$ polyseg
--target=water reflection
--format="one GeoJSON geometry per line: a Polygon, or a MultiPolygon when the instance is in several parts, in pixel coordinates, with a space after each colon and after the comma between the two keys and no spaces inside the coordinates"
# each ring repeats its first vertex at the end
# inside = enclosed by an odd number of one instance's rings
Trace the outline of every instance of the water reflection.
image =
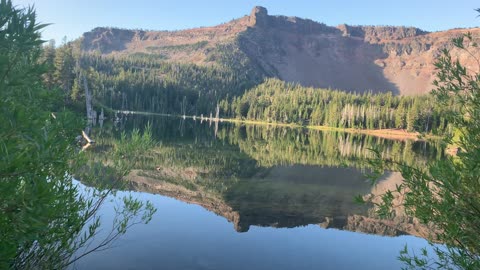
{"type": "MultiPolygon", "coordinates": [[[[102,140],[101,144],[114,144],[121,131],[144,128],[148,122],[153,128],[153,134],[158,143],[152,154],[134,165],[134,170],[129,176],[129,189],[164,195],[181,201],[196,204],[227,219],[238,232],[246,232],[253,226],[289,228],[314,224],[322,227],[393,236],[408,234],[426,237],[429,231],[407,217],[398,217],[394,220],[387,221],[376,218],[370,205],[358,205],[352,199],[357,195],[379,194],[386,187],[393,187],[402,179],[398,173],[387,173],[378,187],[374,188],[365,180],[364,174],[369,169],[368,160],[373,155],[369,149],[375,148],[386,158],[411,164],[421,164],[442,156],[441,146],[421,141],[395,141],[363,135],[269,126],[250,126],[204,121],[163,117],[129,115],[115,118],[116,122],[97,131],[102,140]]],[[[97,150],[96,155],[108,154],[97,150]]]]}

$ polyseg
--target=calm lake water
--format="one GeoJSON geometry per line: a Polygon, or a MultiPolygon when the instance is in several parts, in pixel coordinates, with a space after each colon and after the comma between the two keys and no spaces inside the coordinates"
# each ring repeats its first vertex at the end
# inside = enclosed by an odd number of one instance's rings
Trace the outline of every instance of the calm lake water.
{"type": "MultiPolygon", "coordinates": [[[[402,265],[397,259],[400,250],[406,245],[417,252],[429,244],[421,237],[426,235],[426,230],[406,217],[398,217],[391,221],[376,219],[370,205],[359,205],[354,202],[355,195],[377,195],[401,182],[399,173],[386,173],[377,187],[372,187],[363,176],[368,172],[368,158],[372,156],[370,148],[376,148],[384,157],[412,164],[421,164],[441,156],[440,147],[423,142],[394,141],[361,135],[263,126],[251,126],[204,122],[152,116],[135,116],[129,115],[114,123],[104,123],[103,127],[96,129],[94,135],[101,146],[102,138],[118,137],[121,132],[136,128],[143,129],[148,121],[157,144],[153,156],[136,166],[128,191],[119,194],[131,194],[138,199],[151,201],[158,210],[149,225],[137,225],[105,251],[94,253],[75,264],[74,269],[400,269],[402,265]]],[[[113,216],[117,198],[112,197],[101,211],[107,225],[113,216]]]]}

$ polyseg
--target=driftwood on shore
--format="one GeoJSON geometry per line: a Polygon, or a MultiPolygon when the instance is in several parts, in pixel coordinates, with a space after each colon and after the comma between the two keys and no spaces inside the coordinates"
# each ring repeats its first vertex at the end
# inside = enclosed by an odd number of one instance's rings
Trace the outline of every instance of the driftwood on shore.
{"type": "Polygon", "coordinates": [[[95,144],[95,141],[89,137],[89,136],[86,132],[82,130],[82,136],[87,142],[84,146],[83,144],[81,151],[84,151],[90,147],[94,144],[95,144]]]}
{"type": "Polygon", "coordinates": [[[82,129],[82,137],[90,144],[94,144],[95,142],[94,140],[90,138],[88,134],[84,131],[82,129]]]}

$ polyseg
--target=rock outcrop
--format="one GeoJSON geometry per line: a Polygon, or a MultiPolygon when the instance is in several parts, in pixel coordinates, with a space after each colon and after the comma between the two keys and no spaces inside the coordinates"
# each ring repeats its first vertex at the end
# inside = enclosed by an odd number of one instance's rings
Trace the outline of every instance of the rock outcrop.
{"type": "Polygon", "coordinates": [[[264,27],[268,25],[268,18],[269,20],[268,12],[266,8],[259,6],[257,6],[253,8],[249,18],[249,21],[251,26],[255,26],[264,27]]]}

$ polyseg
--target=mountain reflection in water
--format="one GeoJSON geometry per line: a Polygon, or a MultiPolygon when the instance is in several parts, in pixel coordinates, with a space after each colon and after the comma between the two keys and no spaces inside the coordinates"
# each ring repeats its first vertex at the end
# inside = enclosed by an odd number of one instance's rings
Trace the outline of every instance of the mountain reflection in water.
{"type": "Polygon", "coordinates": [[[420,164],[442,156],[440,146],[422,141],[396,141],[364,135],[335,132],[326,132],[294,128],[267,126],[250,126],[196,121],[164,117],[127,115],[114,125],[107,126],[98,131],[98,137],[103,137],[105,145],[118,137],[119,131],[137,128],[141,129],[150,123],[154,137],[159,144],[153,151],[154,155],[140,164],[136,164],[129,176],[129,187],[133,190],[168,196],[185,202],[196,204],[227,219],[238,232],[247,232],[251,226],[287,228],[316,224],[322,227],[374,234],[394,236],[409,234],[422,237],[428,237],[429,230],[408,217],[398,216],[391,220],[382,220],[375,217],[372,205],[361,205],[354,202],[355,195],[379,195],[386,187],[393,188],[402,181],[400,173],[388,172],[375,188],[364,177],[368,169],[368,158],[374,156],[369,149],[375,148],[386,158],[411,164],[420,164]]]}

